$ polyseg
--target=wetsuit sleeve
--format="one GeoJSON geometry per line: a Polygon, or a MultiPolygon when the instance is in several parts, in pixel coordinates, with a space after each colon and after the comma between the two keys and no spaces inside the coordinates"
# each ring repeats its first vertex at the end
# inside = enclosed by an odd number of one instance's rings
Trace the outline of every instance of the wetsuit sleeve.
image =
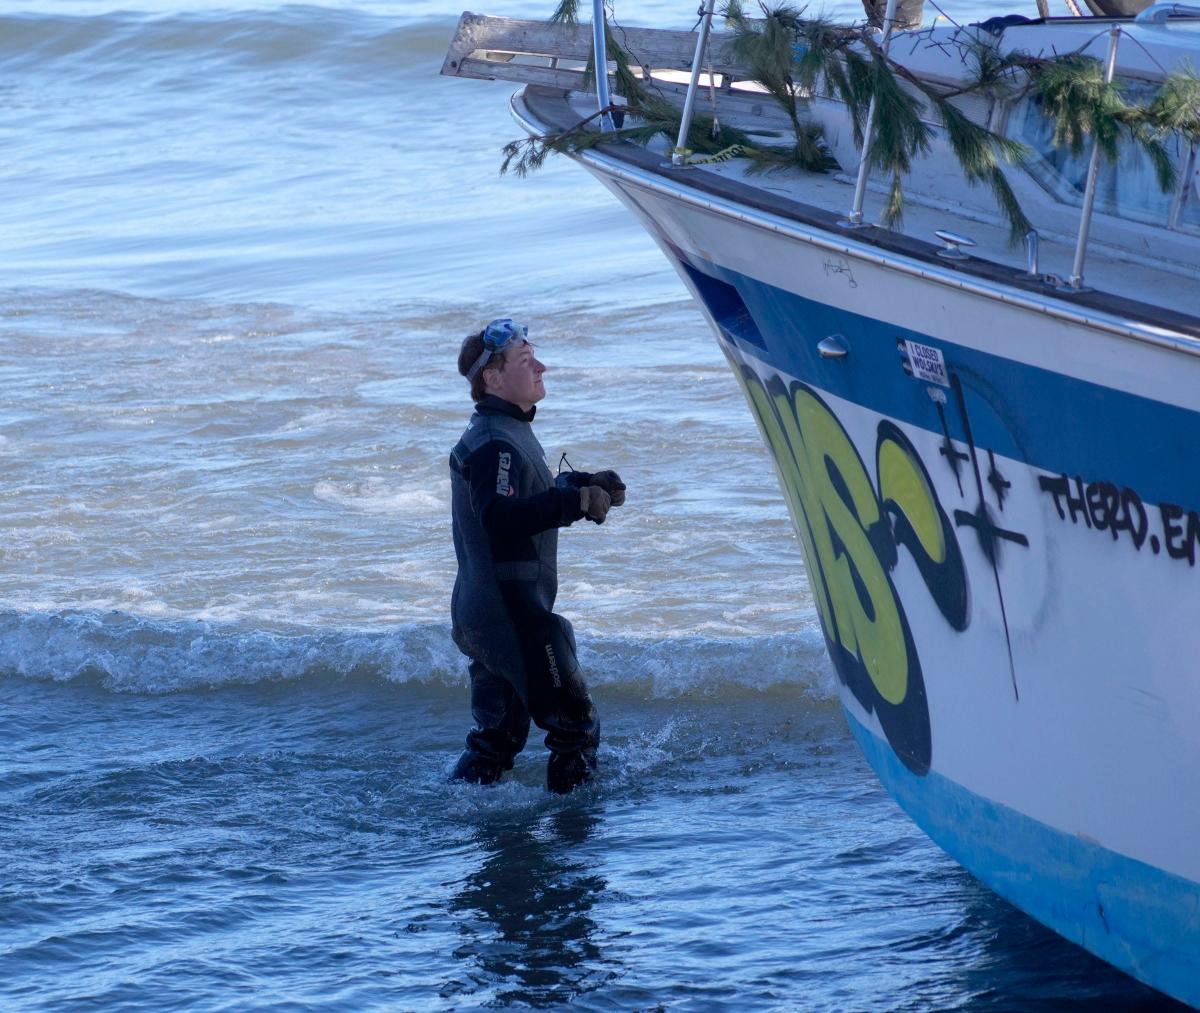
{"type": "Polygon", "coordinates": [[[520,497],[518,493],[522,483],[522,469],[528,466],[514,447],[502,441],[492,440],[470,456],[467,467],[472,508],[493,543],[527,537],[551,528],[567,526],[583,516],[577,490],[553,487],[529,497],[520,497]]]}

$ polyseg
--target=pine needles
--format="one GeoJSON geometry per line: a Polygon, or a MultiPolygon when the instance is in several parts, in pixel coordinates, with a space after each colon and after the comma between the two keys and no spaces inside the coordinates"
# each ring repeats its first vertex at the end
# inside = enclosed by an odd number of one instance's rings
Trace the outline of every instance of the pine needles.
{"type": "Polygon", "coordinates": [[[1147,117],[1157,131],[1163,134],[1177,133],[1190,143],[1200,143],[1200,79],[1190,67],[1167,78],[1146,111],[1147,117]]]}
{"type": "MultiPolygon", "coordinates": [[[[576,153],[588,150],[602,143],[622,141],[644,146],[660,135],[672,143],[676,140],[680,124],[680,111],[663,99],[646,97],[639,106],[637,120],[634,124],[605,134],[592,129],[592,124],[604,114],[629,109],[624,106],[616,106],[591,114],[565,130],[553,134],[537,135],[510,142],[502,149],[503,159],[500,169],[501,176],[511,171],[521,178],[540,168],[551,153],[576,153]]],[[[746,134],[738,130],[722,127],[719,141],[714,138],[713,117],[699,114],[694,117],[689,130],[687,144],[691,150],[713,155],[731,147],[739,147],[752,158],[759,153],[746,134]]]]}
{"type": "Polygon", "coordinates": [[[553,14],[548,19],[550,23],[557,23],[567,25],[578,25],[578,0],[560,0],[553,14]]]}
{"type": "MultiPolygon", "coordinates": [[[[904,181],[916,158],[930,151],[935,132],[926,119],[930,106],[937,113],[968,181],[989,185],[1010,224],[1010,237],[1015,241],[1029,229],[1029,224],[1001,168],[1001,163],[1019,164],[1025,155],[1025,147],[974,123],[949,101],[889,59],[870,34],[820,19],[804,19],[803,12],[787,3],[772,9],[759,4],[765,18],[755,22],[747,18],[739,0],[729,0],[724,13],[733,36],[732,49],[754,80],[763,85],[789,115],[799,139],[802,129],[797,113],[797,93],[822,94],[845,104],[860,148],[871,103],[875,108],[869,158],[872,167],[891,179],[882,222],[892,228],[903,221],[904,181]]],[[[986,71],[995,78],[1001,69],[989,65],[986,71]]]]}
{"type": "Polygon", "coordinates": [[[938,99],[935,103],[952,148],[967,180],[972,184],[985,183],[990,189],[1009,225],[1009,241],[1014,244],[1020,241],[1032,227],[1001,168],[1001,162],[1019,166],[1028,153],[1024,145],[983,128],[970,119],[948,101],[938,99]]]}
{"type": "Polygon", "coordinates": [[[1077,53],[1046,59],[1023,53],[1003,53],[976,38],[963,44],[964,62],[974,70],[973,79],[955,90],[934,88],[885,55],[872,33],[808,18],[788,1],[770,9],[759,0],[763,19],[747,19],[740,0],[728,0],[725,12],[733,36],[733,51],[790,117],[799,139],[801,128],[797,113],[797,93],[822,94],[843,103],[854,127],[856,142],[862,147],[867,112],[873,102],[876,110],[869,154],[870,166],[891,179],[882,222],[895,227],[903,215],[903,183],[916,158],[930,151],[935,132],[928,122],[931,113],[940,122],[946,140],[969,183],[988,185],[1009,226],[1010,241],[1017,242],[1032,227],[1004,173],[1004,166],[1021,166],[1030,154],[1025,146],[970,119],[952,101],[958,97],[1012,98],[1031,93],[1054,125],[1054,142],[1078,154],[1093,140],[1109,163],[1118,161],[1122,143],[1132,143],[1149,157],[1164,193],[1174,185],[1176,173],[1163,139],[1174,133],[1193,143],[1200,140],[1200,78],[1190,71],[1170,76],[1149,106],[1126,102],[1119,82],[1106,82],[1099,61],[1077,53]]]}
{"type": "MultiPolygon", "coordinates": [[[[722,12],[731,35],[729,51],[748,77],[763,87],[788,118],[793,134],[790,144],[750,145],[746,136],[723,125],[718,138],[711,117],[696,116],[687,143],[692,150],[710,153],[733,145],[751,160],[750,172],[771,172],[792,167],[821,172],[836,167],[819,125],[803,115],[808,97],[820,95],[843,103],[860,149],[871,103],[875,108],[869,154],[870,166],[891,181],[882,222],[892,228],[903,219],[904,182],[916,159],[930,152],[937,132],[931,121],[937,122],[968,183],[988,187],[1009,225],[1010,241],[1017,242],[1032,227],[1005,175],[1005,166],[1022,166],[1031,153],[1026,146],[971,119],[955,102],[963,98],[1014,100],[1029,95],[1052,123],[1054,143],[1079,156],[1093,142],[1108,163],[1117,163],[1124,145],[1133,145],[1149,158],[1163,192],[1175,185],[1176,171],[1165,142],[1174,136],[1189,144],[1200,143],[1200,79],[1190,68],[1169,76],[1149,102],[1130,102],[1120,81],[1106,82],[1100,62],[1079,52],[1044,59],[1019,52],[1005,53],[975,36],[959,44],[972,78],[957,88],[934,87],[885,54],[873,33],[858,26],[837,25],[822,18],[805,18],[805,9],[785,0],[771,7],[759,0],[755,17],[748,16],[741,0],[727,0],[722,12]]],[[[642,144],[662,134],[673,144],[681,121],[678,109],[653,92],[633,69],[634,63],[606,25],[608,57],[615,67],[616,87],[627,103],[608,112],[625,111],[637,119],[631,126],[602,135],[590,127],[598,112],[562,133],[516,141],[505,147],[502,169],[522,175],[539,167],[551,151],[581,151],[602,141],[625,140],[642,144]]],[[[576,25],[579,0],[559,0],[551,22],[576,25]]]]}
{"type": "Polygon", "coordinates": [[[813,171],[826,171],[836,165],[823,140],[823,129],[817,124],[800,117],[800,90],[794,77],[796,34],[801,21],[802,10],[785,3],[773,9],[761,8],[765,16],[761,29],[747,18],[738,0],[729,0],[724,12],[728,24],[734,33],[730,50],[739,63],[747,68],[748,76],[764,87],[788,115],[794,133],[794,142],[790,149],[770,147],[758,149],[755,154],[754,171],[771,171],[788,167],[796,167],[813,171]]]}
{"type": "MultiPolygon", "coordinates": [[[[643,145],[661,135],[674,145],[681,124],[681,110],[650,90],[634,69],[635,60],[615,38],[612,28],[606,24],[607,59],[613,63],[616,89],[626,102],[595,113],[562,132],[520,139],[503,146],[501,175],[511,171],[522,177],[541,167],[551,152],[574,153],[587,150],[602,142],[623,141],[643,145]],[[604,114],[634,117],[632,125],[604,133],[593,130],[594,122],[604,114]]],[[[718,128],[714,116],[697,113],[690,124],[686,144],[689,151],[711,154],[735,149],[752,160],[751,172],[770,172],[788,168],[822,171],[837,167],[824,142],[822,127],[799,117],[799,105],[787,69],[791,61],[793,24],[799,12],[789,9],[771,43],[777,48],[771,63],[764,62],[760,68],[765,75],[774,72],[772,96],[789,108],[794,137],[792,145],[768,146],[751,143],[749,135],[724,125],[718,128]]],[[[564,24],[577,24],[578,0],[561,0],[549,21],[564,24]]],[[[583,87],[595,85],[594,58],[590,58],[584,72],[583,87]]]]}
{"type": "Polygon", "coordinates": [[[1065,146],[1075,155],[1081,155],[1089,138],[1097,144],[1103,157],[1112,164],[1119,160],[1121,138],[1128,138],[1148,156],[1155,169],[1158,184],[1165,193],[1175,184],[1175,170],[1162,139],[1173,131],[1186,135],[1199,125],[1196,116],[1199,91],[1195,77],[1188,72],[1168,77],[1155,99],[1149,105],[1139,106],[1125,101],[1120,82],[1105,82],[1100,62],[1086,57],[1074,55],[1047,62],[1032,75],[1032,92],[1054,124],[1054,144],[1065,146]]]}

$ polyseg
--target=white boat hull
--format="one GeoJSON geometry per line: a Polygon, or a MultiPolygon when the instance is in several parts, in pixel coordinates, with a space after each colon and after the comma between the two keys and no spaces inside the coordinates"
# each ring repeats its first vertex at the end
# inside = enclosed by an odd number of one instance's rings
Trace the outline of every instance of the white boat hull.
{"type": "Polygon", "coordinates": [[[1200,442],[1200,358],[1179,335],[1074,308],[1068,301],[977,283],[951,270],[884,256],[846,237],[689,194],[683,187],[590,152],[582,161],[630,208],[659,243],[710,318],[775,460],[801,542],[850,726],[888,790],[938,844],[997,892],[1066,937],[1173,997],[1200,1006],[1200,470],[1191,459],[1200,442]],[[827,338],[847,350],[843,357],[823,357],[817,346],[827,338]]]}

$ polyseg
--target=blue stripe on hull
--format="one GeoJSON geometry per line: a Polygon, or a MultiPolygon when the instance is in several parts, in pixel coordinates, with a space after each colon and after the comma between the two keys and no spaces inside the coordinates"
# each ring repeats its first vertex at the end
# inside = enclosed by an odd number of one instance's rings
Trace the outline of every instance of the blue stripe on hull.
{"type": "Polygon", "coordinates": [[[932,840],[991,889],[1056,932],[1144,982],[1191,1005],[1200,1007],[1200,885],[1050,827],[969,791],[934,771],[920,778],[904,767],[891,748],[847,712],[848,722],[867,759],[890,794],[932,840]]]}
{"type": "MultiPolygon", "coordinates": [[[[924,383],[904,375],[896,341],[906,339],[941,348],[949,370],[962,380],[971,414],[974,440],[983,447],[1049,472],[1111,482],[1134,489],[1148,503],[1176,503],[1200,511],[1200,469],[1187,466],[1200,442],[1200,413],[1109,388],[946,341],[805,298],[684,253],[663,241],[664,247],[683,268],[697,296],[721,325],[725,340],[784,373],[891,418],[938,433],[941,425],[924,383]],[[820,358],[817,343],[834,332],[847,336],[851,356],[840,361],[820,358]]],[[[967,436],[952,412],[949,417],[950,437],[961,442],[967,436]]],[[[1130,340],[1131,362],[1147,351],[1130,340]]]]}

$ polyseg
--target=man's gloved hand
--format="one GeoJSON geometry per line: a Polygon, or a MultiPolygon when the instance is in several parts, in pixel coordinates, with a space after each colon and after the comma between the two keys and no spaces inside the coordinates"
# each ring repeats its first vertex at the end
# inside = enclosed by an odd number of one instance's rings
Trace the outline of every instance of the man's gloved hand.
{"type": "Polygon", "coordinates": [[[613,506],[620,506],[624,504],[626,487],[617,472],[609,469],[591,474],[591,483],[608,492],[613,506]]]}
{"type": "Polygon", "coordinates": [[[612,503],[612,499],[607,491],[598,485],[589,485],[580,488],[580,507],[586,517],[598,524],[602,524],[612,503]]]}
{"type": "Polygon", "coordinates": [[[592,477],[589,473],[571,470],[572,471],[559,472],[555,480],[556,487],[563,489],[571,488],[578,489],[588,485],[592,484],[592,477]]]}

